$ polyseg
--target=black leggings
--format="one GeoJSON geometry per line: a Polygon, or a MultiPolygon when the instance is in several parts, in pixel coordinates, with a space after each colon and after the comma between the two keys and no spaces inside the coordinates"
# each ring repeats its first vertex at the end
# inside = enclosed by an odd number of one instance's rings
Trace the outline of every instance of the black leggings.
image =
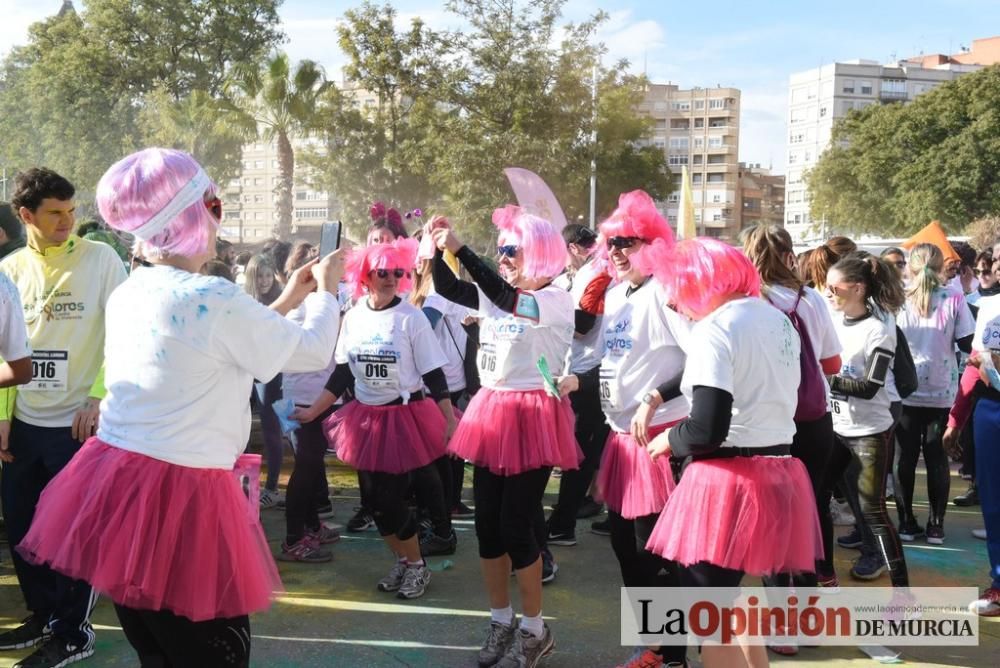
{"type": "Polygon", "coordinates": [[[897,472],[896,502],[901,522],[913,522],[915,518],[913,512],[913,500],[916,468],[922,449],[927,472],[927,480],[930,511],[929,524],[942,525],[948,501],[950,486],[950,470],[948,458],[944,451],[942,439],[948,416],[949,408],[939,408],[904,406],[902,416],[895,432],[900,449],[900,455],[897,472]]]}
{"type": "MultiPolygon", "coordinates": [[[[410,475],[421,469],[412,472],[396,474],[392,473],[369,471],[357,471],[359,486],[363,497],[370,506],[376,525],[381,536],[395,535],[402,542],[416,535],[417,523],[406,499],[407,490],[410,484],[410,475]]],[[[421,468],[433,468],[433,463],[421,468]]]]}
{"type": "Polygon", "coordinates": [[[251,646],[251,638],[249,617],[220,618],[197,622],[165,610],[158,611],[138,610],[115,604],[115,609],[125,636],[136,652],[142,668],[248,668],[251,646]]]}
{"type": "Polygon", "coordinates": [[[545,531],[545,520],[542,500],[551,469],[547,467],[526,471],[519,474],[503,476],[492,473],[486,468],[477,466],[474,471],[473,483],[475,508],[475,524],[480,557],[484,559],[494,559],[508,554],[515,569],[525,568],[533,564],[539,557],[544,544],[539,538],[539,534],[545,531]]]}
{"type": "MultiPolygon", "coordinates": [[[[879,555],[887,565],[893,586],[908,586],[908,573],[901,543],[896,529],[890,519],[885,503],[886,479],[893,463],[893,433],[889,430],[876,434],[858,437],[847,437],[836,434],[836,442],[841,450],[835,452],[835,466],[842,466],[845,459],[861,472],[856,476],[845,476],[846,497],[857,519],[865,553],[879,555]]],[[[838,470],[847,470],[847,466],[838,470]]]]}
{"type": "Polygon", "coordinates": [[[627,519],[609,509],[608,514],[611,543],[615,555],[618,560],[624,586],[635,587],[677,586],[676,577],[677,570],[673,563],[646,549],[646,544],[659,517],[658,513],[631,519],[627,519]],[[660,571],[666,571],[665,575],[661,576],[660,571]]]}
{"type": "Polygon", "coordinates": [[[449,490],[452,478],[451,457],[446,455],[437,459],[429,465],[413,471],[410,476],[413,490],[418,506],[432,522],[434,532],[441,537],[449,537],[452,530],[450,510],[446,502],[447,490],[449,490]]]}
{"type": "Polygon", "coordinates": [[[286,519],[286,542],[289,546],[301,539],[307,529],[318,529],[320,525],[318,510],[321,503],[328,504],[328,483],[326,477],[325,456],[328,445],[322,426],[323,420],[334,411],[331,409],[312,422],[305,423],[293,433],[294,453],[294,466],[287,485],[285,515],[286,519]]]}

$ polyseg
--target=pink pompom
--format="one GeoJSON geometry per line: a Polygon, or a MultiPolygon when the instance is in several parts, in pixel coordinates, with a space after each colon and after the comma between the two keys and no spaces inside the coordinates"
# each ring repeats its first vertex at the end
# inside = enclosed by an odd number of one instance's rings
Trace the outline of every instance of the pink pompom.
{"type": "Polygon", "coordinates": [[[370,206],[370,216],[373,221],[383,220],[386,216],[386,208],[383,202],[377,201],[370,206]]]}

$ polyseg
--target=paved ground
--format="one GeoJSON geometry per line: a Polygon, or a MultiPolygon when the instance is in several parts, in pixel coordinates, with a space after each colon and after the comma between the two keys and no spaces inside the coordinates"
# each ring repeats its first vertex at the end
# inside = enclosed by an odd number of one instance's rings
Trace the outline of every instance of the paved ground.
{"type": "MultiPolygon", "coordinates": [[[[253,617],[253,665],[273,667],[472,667],[489,612],[481,590],[472,521],[459,521],[456,527],[459,533],[459,551],[452,557],[431,559],[435,577],[426,596],[414,602],[403,602],[375,590],[375,584],[392,563],[376,533],[348,534],[335,548],[335,561],[321,565],[279,564],[287,592],[269,612],[253,617]]],[[[556,651],[544,665],[550,668],[615,666],[629,651],[617,646],[619,571],[607,539],[588,533],[589,521],[580,526],[578,547],[554,548],[560,569],[556,582],[545,588],[545,610],[556,635],[556,651]]],[[[982,586],[987,569],[985,543],[970,537],[969,530],[982,524],[977,510],[950,509],[947,522],[948,538],[946,546],[908,545],[906,552],[913,585],[945,585],[982,586]]],[[[982,644],[976,648],[909,648],[902,656],[911,666],[958,666],[981,667],[1000,665],[1000,621],[986,619],[981,626],[982,644]]],[[[97,654],[84,666],[133,666],[138,665],[118,626],[112,606],[102,600],[93,617],[98,630],[97,654]]],[[[853,647],[804,649],[794,659],[771,657],[775,663],[806,666],[870,666],[876,663],[853,647]]],[[[9,628],[26,614],[6,551],[0,569],[0,627],[9,628]]],[[[341,493],[335,497],[336,521],[345,522],[355,505],[357,492],[351,474],[331,466],[331,477],[341,493]]],[[[263,511],[264,524],[275,550],[283,532],[283,515],[277,510],[263,511]]],[[[846,576],[853,552],[838,550],[838,571],[846,576]]],[[[0,654],[0,668],[11,665],[26,652],[0,654]]],[[[952,491],[965,490],[965,483],[955,477],[952,491]]],[[[558,482],[551,481],[548,501],[553,501],[558,482]]]]}

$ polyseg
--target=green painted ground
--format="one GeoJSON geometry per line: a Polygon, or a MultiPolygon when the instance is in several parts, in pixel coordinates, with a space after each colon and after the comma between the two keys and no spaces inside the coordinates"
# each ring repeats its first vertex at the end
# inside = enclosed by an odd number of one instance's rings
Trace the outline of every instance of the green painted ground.
{"type": "MultiPolygon", "coordinates": [[[[279,564],[287,593],[268,613],[253,617],[253,665],[279,668],[340,666],[355,668],[407,666],[418,667],[471,666],[487,623],[488,609],[480,585],[475,539],[470,521],[458,522],[459,549],[449,568],[437,571],[426,597],[407,603],[375,590],[375,583],[391,567],[391,558],[374,532],[347,535],[335,547],[335,561],[320,565],[279,564]]],[[[617,645],[619,572],[607,538],[590,534],[588,520],[578,525],[579,546],[554,549],[560,568],[556,582],[545,588],[545,612],[555,633],[557,649],[543,666],[576,668],[614,666],[630,653],[617,645]]],[[[982,586],[987,569],[985,543],[970,537],[969,530],[982,524],[977,512],[949,508],[946,549],[934,549],[922,544],[906,548],[912,584],[982,586]]],[[[1000,622],[999,618],[982,624],[983,645],[970,649],[914,648],[903,655],[909,666],[1000,666],[1000,622]]],[[[102,600],[93,617],[98,629],[98,652],[85,666],[137,666],[137,662],[119,629],[110,603],[102,600]]],[[[806,666],[876,666],[855,648],[803,649],[796,658],[771,657],[775,663],[806,666]]],[[[11,628],[26,613],[5,551],[0,569],[0,626],[11,628]]],[[[331,481],[341,493],[334,497],[337,521],[343,523],[352,514],[357,492],[352,474],[331,466],[331,481]]],[[[275,550],[283,533],[283,514],[277,510],[263,511],[264,524],[275,550]]],[[[838,550],[838,569],[845,581],[853,551],[838,550]]],[[[0,668],[8,666],[28,652],[0,653],[0,668]]],[[[558,480],[550,482],[548,501],[553,502],[558,480]]],[[[444,569],[445,558],[431,559],[433,568],[444,569]]],[[[965,483],[955,478],[952,491],[964,490],[965,483]]]]}

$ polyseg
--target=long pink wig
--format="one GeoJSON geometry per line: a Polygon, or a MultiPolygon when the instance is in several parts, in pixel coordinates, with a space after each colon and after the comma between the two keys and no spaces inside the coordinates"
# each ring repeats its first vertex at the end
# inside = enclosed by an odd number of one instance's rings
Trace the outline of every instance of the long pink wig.
{"type": "Polygon", "coordinates": [[[555,277],[565,269],[567,258],[566,245],[560,233],[550,222],[528,213],[517,206],[509,205],[494,211],[492,217],[493,222],[499,230],[498,245],[517,245],[521,250],[523,261],[522,274],[531,279],[555,277]]]}
{"type": "MultiPolygon", "coordinates": [[[[109,226],[119,231],[130,232],[138,228],[164,208],[177,192],[194,177],[200,167],[193,157],[184,152],[172,149],[148,148],[125,157],[111,166],[98,182],[96,193],[96,202],[102,216],[109,226]]],[[[158,234],[146,241],[136,240],[136,250],[145,257],[153,259],[162,257],[167,254],[191,257],[207,251],[210,229],[218,228],[219,224],[200,199],[182,211],[158,234]]],[[[217,187],[213,184],[204,195],[209,199],[215,196],[217,187]]]]}
{"type": "Polygon", "coordinates": [[[347,259],[344,277],[355,300],[360,299],[367,291],[367,281],[371,271],[379,269],[404,269],[407,273],[398,283],[397,292],[402,293],[409,291],[412,286],[412,273],[415,267],[419,242],[411,238],[400,238],[391,243],[379,244],[356,248],[347,259]]]}
{"type": "Polygon", "coordinates": [[[670,250],[653,252],[655,263],[653,271],[655,279],[663,285],[668,301],[697,320],[704,318],[715,308],[720,297],[731,295],[760,297],[760,277],[755,267],[742,251],[718,240],[706,238],[697,238],[679,242],[670,250]]]}
{"type": "Polygon", "coordinates": [[[660,213],[651,197],[645,191],[635,190],[620,195],[618,208],[599,226],[600,236],[596,258],[610,273],[614,271],[605,240],[611,237],[635,237],[644,240],[647,244],[629,256],[629,262],[645,275],[653,273],[656,257],[668,251],[675,243],[674,235],[666,218],[660,213]]]}

